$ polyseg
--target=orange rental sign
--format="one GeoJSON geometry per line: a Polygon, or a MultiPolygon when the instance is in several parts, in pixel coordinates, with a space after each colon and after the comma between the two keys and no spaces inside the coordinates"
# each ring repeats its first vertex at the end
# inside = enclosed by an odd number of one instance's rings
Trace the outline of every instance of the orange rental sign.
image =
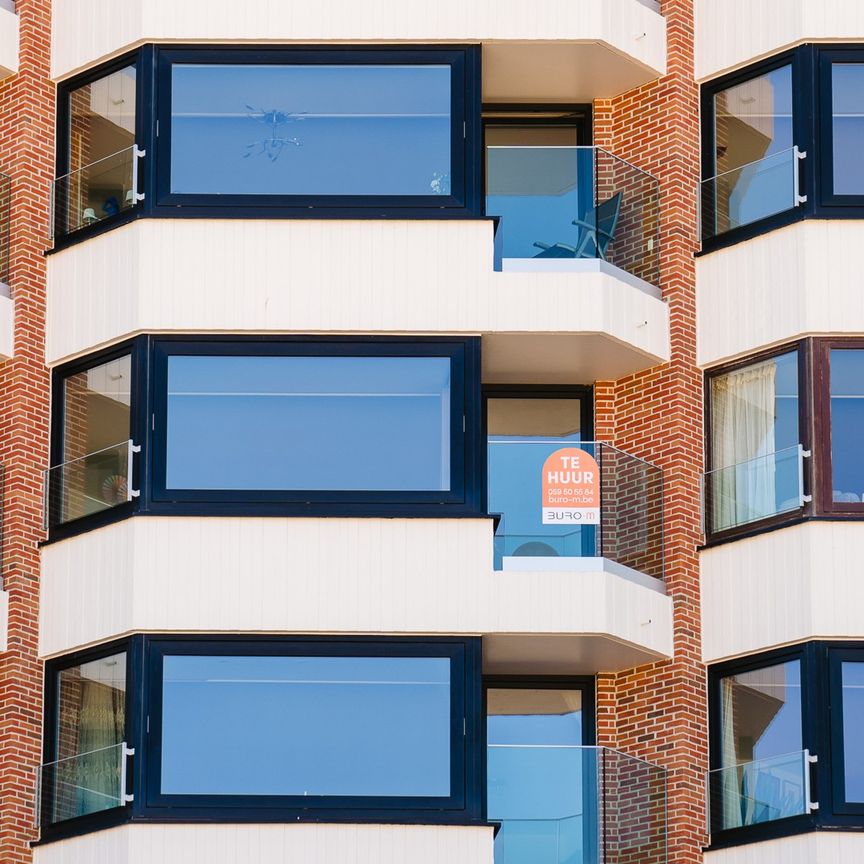
{"type": "Polygon", "coordinates": [[[600,472],[596,461],[589,453],[581,449],[572,447],[557,450],[545,460],[542,471],[542,524],[600,524],[600,496],[599,492],[600,472]]]}

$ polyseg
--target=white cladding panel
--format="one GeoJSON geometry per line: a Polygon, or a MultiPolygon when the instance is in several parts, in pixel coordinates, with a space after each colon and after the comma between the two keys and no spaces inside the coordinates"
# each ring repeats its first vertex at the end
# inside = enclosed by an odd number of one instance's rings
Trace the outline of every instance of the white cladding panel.
{"type": "Polygon", "coordinates": [[[710,366],[809,334],[864,334],[864,293],[861,289],[860,249],[864,248],[864,220],[806,220],[698,258],[696,266],[697,316],[697,352],[699,365],[710,366]]]}
{"type": "Polygon", "coordinates": [[[855,522],[808,522],[703,550],[700,557],[703,628],[703,659],[708,663],[809,639],[864,639],[864,581],[860,579],[864,525],[855,522]]]}
{"type": "Polygon", "coordinates": [[[695,0],[696,28],[696,80],[704,80],[746,65],[800,43],[811,41],[841,41],[852,42],[864,39],[864,5],[858,0],[695,0]]]}
{"type": "MultiPolygon", "coordinates": [[[[146,219],[137,221],[48,256],[47,358],[51,365],[138,332],[328,333],[501,334],[599,334],[602,350],[584,351],[576,382],[616,377],[666,361],[670,355],[667,305],[604,262],[578,262],[586,272],[495,272],[493,268],[493,228],[491,220],[269,220],[146,219]]],[[[561,368],[576,355],[558,352],[554,364],[561,368]]]]}
{"type": "Polygon", "coordinates": [[[590,79],[600,89],[596,96],[611,96],[620,90],[606,91],[618,79],[625,90],[666,73],[666,20],[657,12],[637,0],[547,0],[528,6],[521,0],[441,0],[435,3],[406,2],[402,0],[316,0],[259,0],[241,5],[231,0],[53,0],[52,76],[60,79],[144,42],[317,43],[436,43],[556,41],[606,46],[605,67],[590,79]]]}
{"type": "Polygon", "coordinates": [[[476,634],[604,634],[613,642],[635,646],[645,662],[672,654],[671,601],[665,594],[598,565],[592,572],[497,572],[493,570],[492,522],[488,519],[408,519],[136,517],[46,546],[42,551],[40,650],[45,657],[135,631],[476,634]]]}
{"type": "Polygon", "coordinates": [[[211,864],[275,864],[279,862],[301,862],[305,864],[406,864],[493,864],[493,831],[492,827],[308,824],[294,825],[266,824],[238,825],[149,825],[130,825],[92,833],[38,847],[33,850],[34,864],[211,864]]]}
{"type": "Polygon", "coordinates": [[[14,348],[14,301],[9,297],[0,294],[0,362],[8,359],[13,356],[14,348]]]}
{"type": "Polygon", "coordinates": [[[19,19],[17,13],[0,6],[0,79],[8,77],[17,73],[19,65],[19,19]]]}
{"type": "Polygon", "coordinates": [[[747,844],[705,853],[704,864],[860,864],[864,859],[864,834],[856,833],[823,831],[798,835],[786,838],[747,844]]]}

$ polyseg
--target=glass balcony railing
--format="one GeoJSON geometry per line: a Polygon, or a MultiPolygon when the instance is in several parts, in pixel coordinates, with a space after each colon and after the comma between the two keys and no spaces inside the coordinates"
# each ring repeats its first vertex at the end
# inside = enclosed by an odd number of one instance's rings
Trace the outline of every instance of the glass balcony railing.
{"type": "Polygon", "coordinates": [[[701,182],[699,195],[701,232],[703,241],[791,209],[807,200],[800,194],[798,162],[806,156],[795,146],[758,160],[722,173],[701,182]]]}
{"type": "Polygon", "coordinates": [[[56,234],[63,235],[94,224],[133,207],[143,198],[138,192],[139,159],[145,155],[137,146],[133,145],[58,178],[52,183],[52,225],[56,234]]]}
{"type": "Polygon", "coordinates": [[[130,501],[138,495],[131,482],[134,454],[140,450],[130,439],[52,467],[45,471],[45,527],[49,529],[73,520],[109,509],[130,501]]]}
{"type": "Polygon", "coordinates": [[[804,459],[810,455],[800,444],[736,464],[705,473],[703,481],[703,505],[706,533],[715,533],[741,526],[802,508],[809,497],[804,494],[804,459]]]}
{"type": "Polygon", "coordinates": [[[655,178],[612,154],[595,147],[490,146],[486,149],[487,215],[500,217],[496,234],[496,269],[513,269],[512,261],[518,259],[602,259],[654,285],[659,282],[659,183],[655,178]]]}
{"type": "Polygon", "coordinates": [[[135,753],[124,742],[79,754],[42,765],[38,773],[37,804],[37,824],[43,826],[125,805],[132,797],[126,794],[127,760],[135,753]]]}
{"type": "Polygon", "coordinates": [[[541,570],[566,565],[566,560],[584,557],[603,557],[656,578],[662,578],[664,562],[663,522],[663,479],[661,469],[609,445],[597,442],[581,442],[566,438],[490,438],[488,444],[488,510],[499,516],[494,541],[495,569],[525,569],[529,565],[541,570]]]}
{"type": "Polygon", "coordinates": [[[622,864],[629,861],[644,864],[666,864],[666,772],[662,768],[607,748],[546,745],[489,745],[487,756],[488,820],[502,823],[493,847],[495,864],[622,864]]]}
{"type": "Polygon", "coordinates": [[[811,799],[811,765],[817,761],[817,757],[805,750],[713,770],[707,773],[708,829],[712,833],[807,814],[819,807],[811,799]]]}

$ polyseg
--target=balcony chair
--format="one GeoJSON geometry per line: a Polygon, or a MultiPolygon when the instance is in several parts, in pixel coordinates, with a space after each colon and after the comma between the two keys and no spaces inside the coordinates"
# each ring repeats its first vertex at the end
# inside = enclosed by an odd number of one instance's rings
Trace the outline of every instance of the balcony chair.
{"type": "Polygon", "coordinates": [[[579,243],[575,247],[562,243],[548,244],[538,240],[532,245],[543,250],[533,257],[540,258],[601,258],[605,260],[608,247],[613,238],[621,208],[622,194],[620,192],[588,211],[582,219],[574,219],[571,224],[580,229],[579,243]]]}

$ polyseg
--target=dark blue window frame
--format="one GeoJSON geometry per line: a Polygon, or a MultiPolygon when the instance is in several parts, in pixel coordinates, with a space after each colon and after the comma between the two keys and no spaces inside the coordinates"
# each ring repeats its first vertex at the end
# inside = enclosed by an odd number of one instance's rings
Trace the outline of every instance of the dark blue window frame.
{"type": "Polygon", "coordinates": [[[480,339],[476,337],[407,338],[391,337],[140,337],[56,368],[52,376],[51,465],[63,460],[63,382],[67,377],[129,353],[132,359],[131,437],[143,449],[133,460],[133,483],[140,496],[127,503],[50,528],[49,543],[134,515],[218,515],[458,518],[486,517],[484,500],[486,468],[480,377],[480,339]],[[174,354],[229,356],[449,357],[451,364],[450,439],[451,483],[448,491],[383,491],[259,490],[169,490],[165,489],[167,381],[167,359],[174,354]]]}
{"type": "Polygon", "coordinates": [[[811,796],[821,805],[815,812],[748,826],[712,832],[710,848],[724,848],[818,830],[830,829],[837,830],[861,829],[864,825],[864,803],[845,801],[843,766],[844,762],[842,712],[841,665],[843,661],[864,662],[864,642],[846,642],[814,641],[712,665],[708,670],[708,688],[710,769],[721,767],[721,680],[727,676],[760,669],[792,660],[800,661],[802,700],[802,746],[818,757],[818,762],[811,766],[811,796]]]}
{"type": "Polygon", "coordinates": [[[146,504],[152,511],[179,510],[185,506],[210,508],[205,513],[233,507],[235,512],[292,515],[429,515],[479,515],[482,497],[482,460],[479,339],[465,338],[414,340],[394,340],[381,338],[329,339],[325,338],[271,339],[246,339],[154,340],[151,352],[152,414],[150,437],[150,482],[146,504]],[[167,445],[167,366],[169,357],[180,355],[224,356],[450,357],[451,365],[450,443],[450,489],[446,491],[232,490],[171,489],[166,487],[167,445]]]}
{"type": "Polygon", "coordinates": [[[146,682],[143,712],[149,719],[149,731],[146,735],[146,756],[136,791],[135,813],[141,817],[163,821],[332,821],[462,823],[482,820],[483,748],[484,741],[480,644],[479,637],[412,639],[408,638],[294,637],[284,639],[233,637],[215,639],[211,637],[147,637],[145,643],[146,682]],[[447,798],[347,796],[324,796],[314,799],[304,796],[165,795],[161,793],[161,748],[162,658],[172,655],[374,657],[442,657],[451,659],[450,740],[451,795],[447,798]]]}
{"type": "MultiPolygon", "coordinates": [[[[711,178],[715,172],[715,134],[714,97],[718,92],[753,79],[788,64],[792,66],[793,108],[793,142],[806,157],[797,167],[801,194],[807,195],[807,201],[800,205],[715,236],[703,237],[700,255],[723,248],[804,219],[815,218],[861,219],[864,214],[864,195],[836,195],[833,187],[832,63],[864,63],[864,48],[850,45],[805,44],[703,84],[701,88],[701,165],[703,178],[711,178]]],[[[714,203],[710,193],[702,196],[703,220],[706,208],[710,212],[714,203]]]]}

